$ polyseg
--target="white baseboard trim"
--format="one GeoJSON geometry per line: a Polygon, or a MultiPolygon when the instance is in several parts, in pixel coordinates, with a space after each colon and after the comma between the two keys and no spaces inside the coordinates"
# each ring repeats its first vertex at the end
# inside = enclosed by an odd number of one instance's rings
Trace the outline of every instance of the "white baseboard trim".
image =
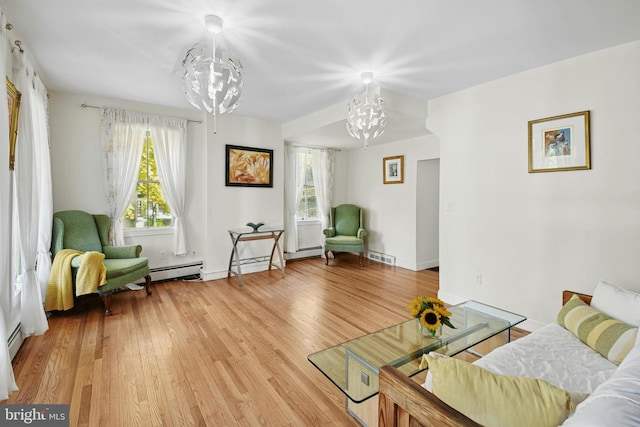
{"type": "Polygon", "coordinates": [[[423,270],[432,268],[437,267],[439,267],[439,259],[433,259],[435,260],[430,260],[417,263],[416,267],[418,271],[419,270],[423,270]]]}
{"type": "MultiPolygon", "coordinates": [[[[268,270],[269,265],[268,261],[267,261],[243,265],[241,268],[242,275],[268,270]]],[[[215,280],[227,278],[228,274],[228,270],[209,271],[201,270],[201,276],[202,280],[206,281],[211,280],[215,280]]],[[[279,272],[278,268],[272,267],[271,269],[279,272]]],[[[235,278],[235,275],[231,275],[231,278],[235,278]]],[[[286,270],[286,259],[285,261],[285,272],[286,270]]]]}

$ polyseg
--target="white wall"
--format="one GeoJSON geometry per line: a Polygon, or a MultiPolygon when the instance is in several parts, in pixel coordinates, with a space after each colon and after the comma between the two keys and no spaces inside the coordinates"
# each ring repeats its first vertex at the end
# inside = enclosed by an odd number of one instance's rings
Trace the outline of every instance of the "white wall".
{"type": "Polygon", "coordinates": [[[568,289],[591,293],[600,278],[640,292],[640,168],[637,163],[640,156],[640,41],[571,59],[468,89],[430,102],[428,127],[440,140],[441,166],[440,297],[448,302],[475,299],[526,315],[530,320],[525,327],[532,329],[554,320],[561,303],[561,290],[568,289]],[[591,110],[591,170],[529,174],[527,166],[527,121],[584,110],[591,110]],[[482,275],[482,285],[476,284],[476,275],[482,275]]]}
{"type": "MultiPolygon", "coordinates": [[[[204,244],[206,255],[203,271],[203,279],[213,279],[227,276],[227,271],[232,245],[227,229],[242,228],[249,222],[263,222],[266,226],[283,227],[284,219],[284,144],[280,124],[231,114],[218,118],[217,134],[213,134],[213,121],[209,116],[206,123],[207,141],[202,154],[205,187],[205,216],[202,224],[205,238],[204,244]],[[225,187],[225,148],[226,144],[261,148],[274,150],[273,157],[273,188],[225,187]]],[[[273,242],[264,240],[239,244],[241,258],[262,255],[270,253],[273,242]]],[[[264,263],[243,267],[243,273],[268,268],[264,263]]]]}
{"type": "Polygon", "coordinates": [[[352,150],[348,152],[348,202],[365,208],[365,223],[368,233],[366,240],[366,249],[395,256],[397,266],[413,270],[417,269],[416,237],[417,205],[416,201],[417,183],[417,165],[420,160],[439,158],[439,145],[437,139],[430,135],[424,137],[378,145],[371,145],[365,150],[352,150]],[[383,184],[383,158],[404,155],[404,184],[383,184]]]}

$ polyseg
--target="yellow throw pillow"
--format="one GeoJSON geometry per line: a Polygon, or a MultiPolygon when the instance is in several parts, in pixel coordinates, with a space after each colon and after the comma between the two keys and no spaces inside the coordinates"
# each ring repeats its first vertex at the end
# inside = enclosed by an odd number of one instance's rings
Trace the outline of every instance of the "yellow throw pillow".
{"type": "Polygon", "coordinates": [[[434,357],[428,354],[428,364],[433,380],[433,393],[448,405],[485,427],[556,427],[564,422],[573,409],[570,394],[566,391],[556,387],[543,380],[525,377],[518,377],[495,374],[489,371],[459,359],[434,357]]]}
{"type": "Polygon", "coordinates": [[[618,366],[634,345],[639,329],[613,318],[588,305],[579,299],[576,294],[563,306],[558,315],[557,320],[559,324],[571,332],[583,342],[618,366]]]}

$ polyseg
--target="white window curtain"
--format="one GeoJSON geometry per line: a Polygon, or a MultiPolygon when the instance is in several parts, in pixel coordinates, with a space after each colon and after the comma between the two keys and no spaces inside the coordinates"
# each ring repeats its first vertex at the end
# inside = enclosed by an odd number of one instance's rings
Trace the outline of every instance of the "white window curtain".
{"type": "Polygon", "coordinates": [[[34,84],[28,88],[29,99],[33,99],[32,120],[35,133],[35,162],[37,170],[38,194],[38,236],[36,269],[37,279],[43,301],[45,297],[51,268],[51,255],[50,250],[52,233],[53,211],[52,181],[50,156],[48,116],[48,96],[47,91],[41,80],[36,76],[34,72],[30,72],[28,77],[34,84]]]}
{"type": "Polygon", "coordinates": [[[138,177],[142,150],[147,129],[148,115],[111,108],[101,108],[101,115],[101,141],[102,147],[107,201],[109,210],[110,224],[109,240],[112,245],[121,246],[125,244],[123,231],[120,220],[124,215],[135,189],[138,177]]]}
{"type": "MultiPolygon", "coordinates": [[[[10,224],[9,209],[1,208],[0,213],[0,239],[3,243],[0,246],[0,284],[0,400],[6,400],[11,392],[18,390],[13,372],[8,345],[8,335],[6,327],[6,317],[9,313],[10,307],[10,298],[12,287],[11,281],[7,280],[10,276],[11,245],[6,242],[11,242],[10,234],[11,232],[5,224],[10,224]]],[[[6,60],[8,48],[8,38],[6,32],[6,18],[0,8],[0,70],[5,75],[12,75],[7,68],[6,60]]],[[[0,107],[0,146],[7,150],[3,159],[8,159],[9,135],[8,109],[6,102],[1,102],[0,107]]],[[[0,91],[0,98],[7,99],[6,86],[2,83],[0,91]]],[[[2,197],[9,197],[9,186],[6,185],[7,194],[1,193],[2,197]]]]}
{"type": "MultiPolygon", "coordinates": [[[[50,183],[50,168],[43,165],[43,151],[48,149],[48,129],[46,115],[46,107],[43,103],[43,94],[46,98],[46,92],[30,67],[26,62],[23,55],[16,51],[17,56],[15,63],[19,63],[19,69],[15,76],[15,86],[22,94],[18,124],[18,133],[16,147],[15,181],[18,216],[19,243],[22,269],[21,275],[22,281],[20,319],[22,336],[40,335],[49,329],[43,305],[43,291],[36,274],[36,261],[38,257],[38,250],[40,219],[40,208],[47,209],[47,215],[51,214],[51,204],[41,203],[40,196],[41,191],[47,199],[51,193],[50,183]],[[41,182],[48,183],[50,188],[41,188],[41,182]],[[49,177],[42,180],[40,175],[49,172],[49,177]]],[[[51,233],[50,227],[42,233],[51,233]]],[[[48,263],[41,268],[47,269],[48,263]]],[[[47,162],[49,156],[44,156],[47,162]]]]}
{"type": "Polygon", "coordinates": [[[186,188],[186,125],[187,121],[183,119],[155,116],[151,116],[150,121],[150,132],[153,143],[159,178],[163,191],[174,218],[173,253],[177,256],[186,255],[186,235],[184,221],[185,198],[186,188]]]}
{"type": "Polygon", "coordinates": [[[284,251],[290,253],[295,253],[298,249],[298,234],[296,220],[295,216],[299,199],[303,188],[304,182],[305,167],[299,156],[302,149],[289,144],[285,144],[285,183],[284,187],[285,191],[284,199],[285,203],[285,234],[284,251]]]}
{"type": "Polygon", "coordinates": [[[329,227],[329,212],[333,199],[334,177],[335,149],[320,149],[314,148],[311,150],[312,158],[312,171],[316,198],[318,213],[322,221],[322,229],[329,227]]]}

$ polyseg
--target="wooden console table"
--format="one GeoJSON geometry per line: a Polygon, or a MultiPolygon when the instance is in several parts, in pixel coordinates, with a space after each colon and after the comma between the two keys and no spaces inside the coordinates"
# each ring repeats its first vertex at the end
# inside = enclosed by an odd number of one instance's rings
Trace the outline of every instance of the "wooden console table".
{"type": "Polygon", "coordinates": [[[239,286],[243,286],[241,267],[243,265],[267,261],[268,258],[269,264],[268,268],[270,271],[272,266],[278,268],[281,272],[283,277],[285,277],[283,254],[279,246],[279,240],[285,230],[274,228],[266,228],[256,231],[250,228],[243,228],[241,229],[232,229],[228,230],[233,246],[230,257],[228,272],[228,278],[233,274],[238,278],[239,286]],[[238,250],[238,242],[272,239],[274,240],[270,256],[257,256],[245,258],[240,258],[238,250]],[[273,262],[274,253],[277,251],[279,259],[279,265],[273,262]]]}

